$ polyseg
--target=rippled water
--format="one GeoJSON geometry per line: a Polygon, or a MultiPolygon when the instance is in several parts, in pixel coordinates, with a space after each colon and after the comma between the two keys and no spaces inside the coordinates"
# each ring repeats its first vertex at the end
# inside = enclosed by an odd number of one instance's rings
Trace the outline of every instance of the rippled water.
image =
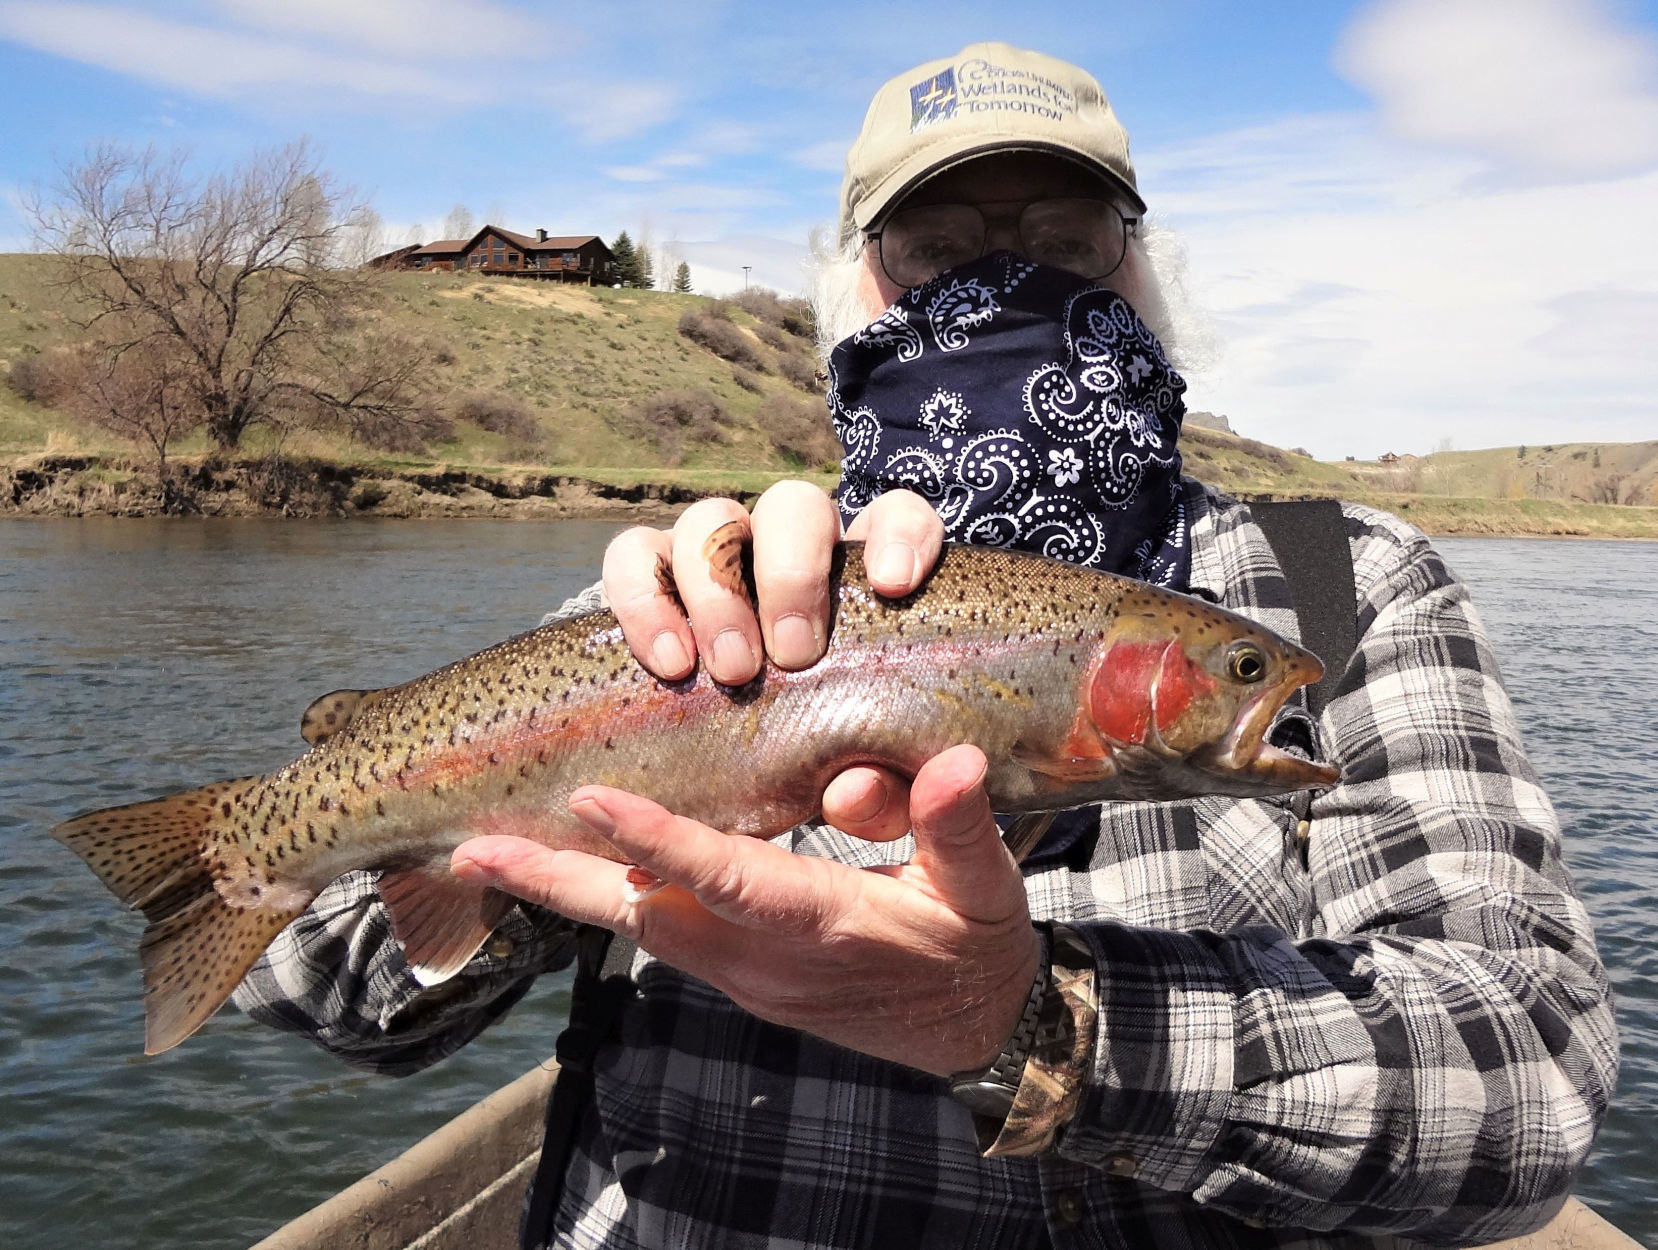
{"type": "MultiPolygon", "coordinates": [[[[437,1068],[399,1082],[354,1074],[302,1042],[273,1035],[227,1010],[179,1050],[144,1060],[135,948],[142,925],[44,831],[74,811],[265,769],[298,753],[297,715],[313,695],[335,687],[383,685],[429,669],[526,625],[590,579],[613,526],[598,523],[62,521],[0,524],[0,864],[0,1247],[242,1247],[336,1191],[546,1055],[564,1014],[566,978],[550,976],[497,1028],[437,1068]]],[[[1626,1056],[1620,1099],[1580,1193],[1635,1236],[1658,1243],[1658,970],[1651,899],[1658,884],[1658,752],[1652,728],[1658,691],[1658,544],[1447,539],[1440,546],[1474,589],[1498,646],[1534,758],[1570,827],[1569,859],[1584,888],[1620,992],[1626,1056]]]]}

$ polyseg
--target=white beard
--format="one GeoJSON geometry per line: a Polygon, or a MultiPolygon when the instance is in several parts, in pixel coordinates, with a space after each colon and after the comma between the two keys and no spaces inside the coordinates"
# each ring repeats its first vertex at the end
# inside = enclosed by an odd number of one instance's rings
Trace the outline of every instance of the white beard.
{"type": "MultiPolygon", "coordinates": [[[[1128,255],[1108,284],[1125,298],[1160,341],[1172,365],[1189,378],[1211,364],[1216,351],[1209,323],[1192,302],[1185,285],[1186,255],[1177,235],[1161,223],[1143,220],[1139,234],[1130,240],[1128,255]]],[[[863,243],[857,238],[834,252],[821,243],[814,247],[810,300],[815,313],[819,355],[825,361],[836,344],[867,326],[883,309],[869,307],[865,297],[863,243]]]]}

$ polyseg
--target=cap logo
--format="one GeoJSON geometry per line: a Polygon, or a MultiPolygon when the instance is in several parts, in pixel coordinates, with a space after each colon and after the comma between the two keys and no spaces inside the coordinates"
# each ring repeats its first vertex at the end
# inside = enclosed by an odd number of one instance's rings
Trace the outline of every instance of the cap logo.
{"type": "Polygon", "coordinates": [[[966,61],[960,65],[962,87],[959,94],[969,113],[1009,112],[1026,114],[1052,121],[1064,121],[1075,114],[1079,103],[1074,92],[1053,79],[1033,72],[997,64],[980,58],[966,61]]]}
{"type": "Polygon", "coordinates": [[[954,117],[957,106],[956,71],[951,67],[912,86],[910,92],[912,110],[911,133],[931,124],[954,117]]]}

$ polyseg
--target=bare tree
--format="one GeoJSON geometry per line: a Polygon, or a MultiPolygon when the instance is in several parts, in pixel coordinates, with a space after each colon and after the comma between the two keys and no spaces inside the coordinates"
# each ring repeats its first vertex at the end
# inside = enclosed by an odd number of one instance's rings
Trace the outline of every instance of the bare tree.
{"type": "Polygon", "coordinates": [[[178,511],[185,501],[171,477],[167,460],[168,446],[204,425],[205,417],[192,384],[193,364],[171,341],[155,337],[117,352],[82,351],[68,373],[68,406],[88,421],[132,441],[148,445],[155,457],[156,471],[165,511],[178,511]]]}
{"type": "MultiPolygon", "coordinates": [[[[346,330],[359,315],[371,278],[339,268],[339,258],[357,210],[319,167],[304,142],[257,154],[237,168],[199,180],[188,174],[182,156],[99,147],[80,164],[65,167],[55,200],[33,205],[37,231],[45,248],[61,257],[63,280],[75,300],[88,358],[113,379],[121,374],[113,362],[135,351],[145,361],[159,352],[169,361],[169,387],[182,387],[216,445],[228,451],[255,425],[280,423],[298,406],[316,407],[322,395],[335,396],[334,416],[349,420],[356,390],[323,384],[353,336],[346,330]]],[[[418,396],[410,390],[376,393],[383,420],[401,404],[410,420],[419,425],[418,396]]]]}
{"type": "Polygon", "coordinates": [[[340,261],[343,265],[354,268],[362,266],[387,251],[384,219],[371,205],[361,205],[344,223],[340,233],[340,261]]]}
{"type": "Polygon", "coordinates": [[[444,221],[444,238],[449,239],[469,239],[475,230],[473,214],[465,204],[457,203],[449,212],[444,221]]]}
{"type": "Polygon", "coordinates": [[[409,246],[420,246],[426,243],[424,222],[417,222],[411,225],[404,238],[404,245],[409,246]]]}

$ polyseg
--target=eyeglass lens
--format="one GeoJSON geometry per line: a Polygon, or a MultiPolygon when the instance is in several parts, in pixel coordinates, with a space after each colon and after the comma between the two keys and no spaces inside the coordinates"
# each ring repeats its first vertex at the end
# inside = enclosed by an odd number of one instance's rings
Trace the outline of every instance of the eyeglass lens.
{"type": "MultiPolygon", "coordinates": [[[[1017,220],[1018,251],[1032,261],[1065,269],[1085,278],[1103,278],[1119,267],[1126,249],[1127,221],[1112,204],[1098,199],[1054,198],[1026,203],[1017,220]]],[[[921,205],[896,212],[879,234],[880,260],[890,279],[902,286],[917,286],[946,269],[984,255],[990,230],[980,207],[968,204],[921,205]]]]}

